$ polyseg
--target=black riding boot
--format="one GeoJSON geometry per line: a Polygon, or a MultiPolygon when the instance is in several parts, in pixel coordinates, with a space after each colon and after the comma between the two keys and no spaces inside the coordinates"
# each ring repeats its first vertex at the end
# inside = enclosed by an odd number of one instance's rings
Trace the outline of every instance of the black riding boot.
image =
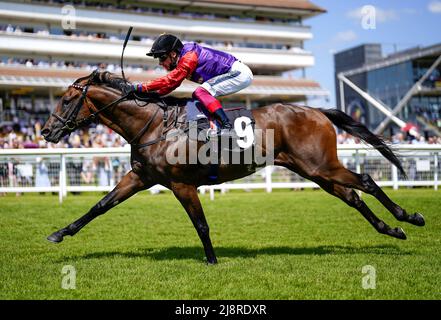
{"type": "Polygon", "coordinates": [[[223,109],[222,108],[218,108],[214,113],[215,118],[220,122],[221,126],[220,134],[223,135],[231,135],[233,127],[223,109]]]}

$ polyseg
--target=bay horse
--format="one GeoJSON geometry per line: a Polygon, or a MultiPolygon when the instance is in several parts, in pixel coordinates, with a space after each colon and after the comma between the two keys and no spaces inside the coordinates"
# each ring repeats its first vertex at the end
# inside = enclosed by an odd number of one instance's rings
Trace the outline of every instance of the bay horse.
{"type": "MultiPolygon", "coordinates": [[[[47,141],[55,143],[79,127],[88,125],[92,120],[96,120],[107,126],[127,140],[131,145],[131,169],[121,180],[116,187],[79,219],[50,235],[47,240],[56,243],[61,242],[66,235],[73,236],[92,220],[138,192],[159,184],[171,190],[187,212],[202,242],[208,264],[216,264],[217,260],[209,235],[209,228],[197,192],[199,186],[213,184],[209,177],[209,167],[196,164],[171,164],[166,161],[166,151],[179,141],[158,139],[167,129],[165,123],[185,119],[185,108],[175,109],[175,112],[166,113],[157,98],[152,98],[150,102],[143,107],[139,106],[139,101],[122,96],[121,86],[126,80],[109,73],[95,71],[90,75],[76,80],[64,93],[41,132],[47,141]]],[[[404,170],[398,158],[382,139],[371,132],[362,124],[354,120],[344,112],[334,109],[321,109],[278,103],[252,110],[256,128],[264,132],[270,129],[274,131],[274,165],[284,167],[316,183],[327,192],[359,211],[366,220],[380,233],[404,240],[406,236],[402,228],[392,228],[377,217],[357,194],[354,189],[373,195],[377,199],[390,211],[397,220],[421,226],[425,224],[424,217],[419,213],[409,214],[390,199],[367,173],[357,174],[345,168],[337,159],[336,133],[333,125],[372,145],[404,174],[404,170]]],[[[218,170],[217,184],[244,177],[256,171],[251,166],[220,164],[218,170]]],[[[265,151],[266,145],[262,142],[261,148],[265,151]]]]}

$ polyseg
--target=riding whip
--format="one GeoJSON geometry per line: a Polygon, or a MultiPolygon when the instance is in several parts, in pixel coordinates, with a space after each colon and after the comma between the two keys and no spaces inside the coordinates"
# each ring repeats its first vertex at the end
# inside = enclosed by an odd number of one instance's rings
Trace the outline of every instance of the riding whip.
{"type": "Polygon", "coordinates": [[[121,57],[121,70],[123,79],[124,79],[126,83],[128,81],[126,80],[123,68],[123,59],[125,48],[130,37],[131,33],[134,27],[130,26],[128,32],[127,32],[125,40],[123,46],[121,57]]]}

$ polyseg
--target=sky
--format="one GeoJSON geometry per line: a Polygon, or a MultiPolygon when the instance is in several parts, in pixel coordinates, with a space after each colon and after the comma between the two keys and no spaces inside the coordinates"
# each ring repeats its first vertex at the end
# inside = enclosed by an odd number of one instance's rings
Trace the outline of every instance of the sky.
{"type": "Polygon", "coordinates": [[[315,58],[315,66],[306,69],[306,76],[320,83],[320,85],[330,93],[329,99],[315,99],[308,101],[313,106],[336,107],[334,80],[334,71],[333,54],[365,43],[380,43],[383,47],[383,54],[392,53],[396,50],[398,51],[417,46],[423,47],[441,43],[441,0],[361,0],[309,0],[313,3],[325,9],[327,13],[304,20],[304,24],[311,27],[314,38],[305,42],[305,49],[311,51],[315,58]],[[372,6],[366,8],[370,13],[375,12],[375,25],[372,16],[367,17],[362,8],[366,6],[372,6]]]}

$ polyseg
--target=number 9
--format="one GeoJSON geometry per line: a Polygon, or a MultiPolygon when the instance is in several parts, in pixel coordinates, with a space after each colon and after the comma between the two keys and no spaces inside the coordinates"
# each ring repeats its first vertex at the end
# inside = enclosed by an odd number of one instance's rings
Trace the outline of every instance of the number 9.
{"type": "Polygon", "coordinates": [[[248,148],[253,144],[254,140],[254,135],[251,124],[251,120],[249,117],[241,116],[243,117],[236,118],[234,122],[234,128],[237,135],[240,139],[237,140],[237,144],[238,144],[240,148],[246,149],[248,148]],[[245,123],[245,127],[243,129],[243,123],[245,123]],[[241,139],[244,138],[246,139],[241,139]]]}

